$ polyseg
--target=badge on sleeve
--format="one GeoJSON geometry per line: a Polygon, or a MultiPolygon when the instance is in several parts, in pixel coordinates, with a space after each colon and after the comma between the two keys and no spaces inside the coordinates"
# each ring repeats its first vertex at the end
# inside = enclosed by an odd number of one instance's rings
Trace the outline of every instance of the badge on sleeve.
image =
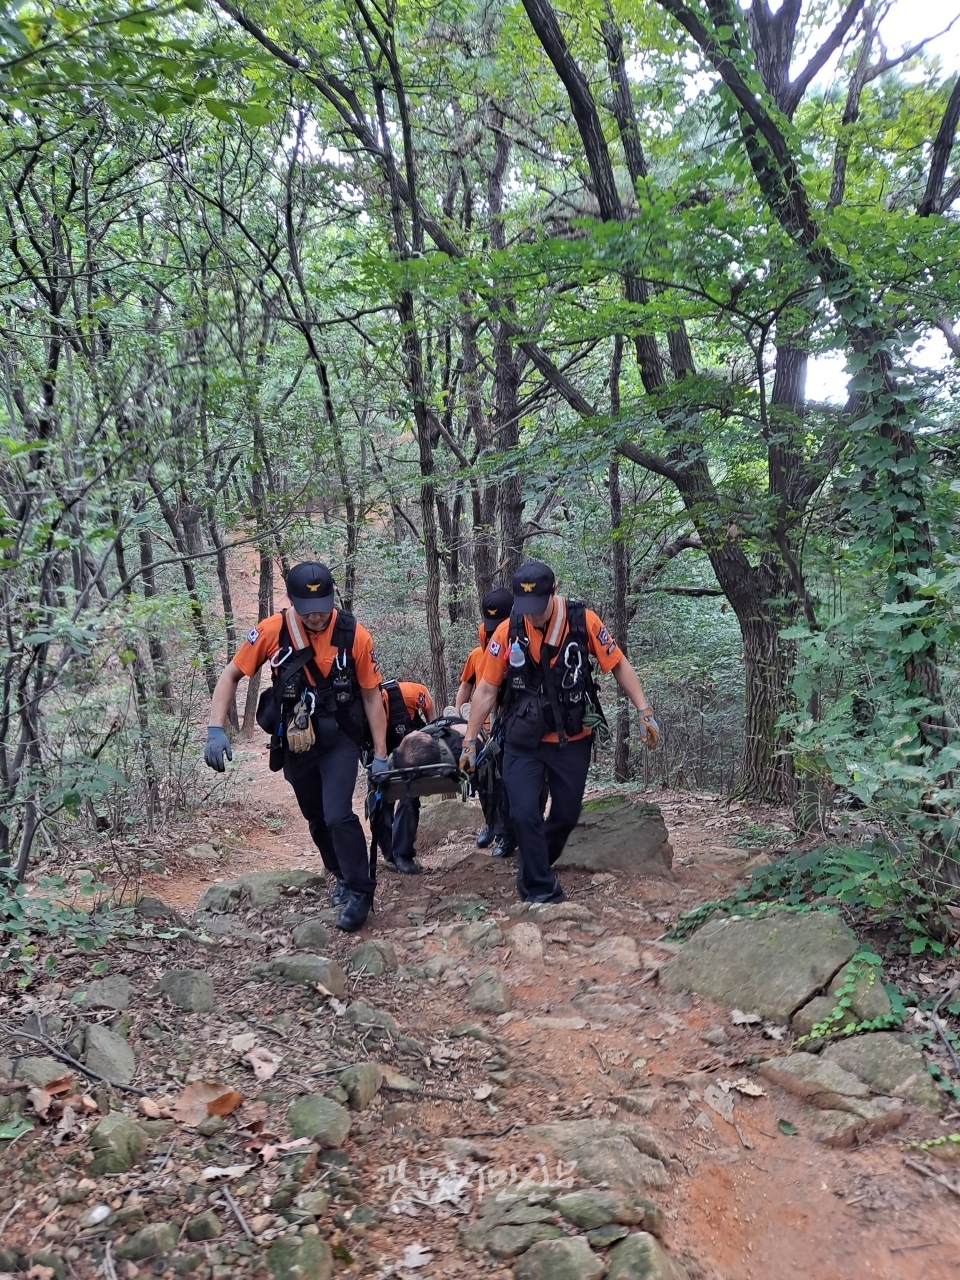
{"type": "Polygon", "coordinates": [[[501,644],[495,640],[492,640],[489,647],[489,652],[493,657],[497,657],[501,651],[501,644]]]}
{"type": "Polygon", "coordinates": [[[370,656],[372,665],[375,672],[380,673],[381,670],[378,657],[375,648],[371,647],[370,656]]]}
{"type": "Polygon", "coordinates": [[[601,626],[597,634],[598,641],[601,646],[605,646],[611,643],[611,638],[607,629],[603,626],[601,626]]]}
{"type": "Polygon", "coordinates": [[[426,708],[426,696],[424,692],[420,692],[417,698],[418,706],[422,708],[426,708]]]}
{"type": "Polygon", "coordinates": [[[255,626],[247,633],[246,640],[250,645],[254,645],[259,638],[260,633],[255,626]]]}

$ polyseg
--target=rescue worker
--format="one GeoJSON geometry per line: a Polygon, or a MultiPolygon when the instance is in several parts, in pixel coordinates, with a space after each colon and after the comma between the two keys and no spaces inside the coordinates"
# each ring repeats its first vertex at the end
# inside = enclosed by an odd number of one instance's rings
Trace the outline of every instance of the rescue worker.
{"type": "Polygon", "coordinates": [[[352,805],[361,751],[372,741],[374,775],[387,769],[386,714],[380,688],[381,673],[370,634],[353,616],[335,608],[334,581],[328,567],[315,561],[294,565],[285,579],[291,607],[258,623],[220,675],[213,695],[203,759],[208,766],[222,773],[233,752],[223,726],[241,678],[250,677],[268,660],[274,684],[261,695],[256,721],[271,734],[271,768],[283,769],[326,867],[337,881],[331,902],[341,908],[336,927],[350,933],[362,927],[372,906],[375,884],[368,861],[363,829],[352,805]]]}
{"type": "Polygon", "coordinates": [[[490,641],[472,703],[459,767],[471,771],[476,768],[478,730],[499,699],[504,738],[503,777],[519,847],[518,893],[530,903],[564,901],[564,895],[553,868],[579,818],[592,748],[593,728],[602,715],[590,664],[591,656],[605,673],[609,671],[638,711],[641,742],[652,750],[659,741],[659,729],[634,670],[595,612],[557,594],[555,573],[543,562],[533,561],[522,565],[513,576],[514,606],[509,620],[500,624],[490,641]],[[544,820],[538,801],[546,779],[552,799],[549,816],[544,820]]]}
{"type": "MultiPolygon", "coordinates": [[[[388,752],[395,752],[409,735],[435,719],[434,703],[428,689],[422,684],[394,679],[383,683],[382,696],[387,719],[386,741],[388,752]]],[[[385,860],[403,874],[419,874],[421,869],[415,860],[415,842],[419,821],[420,803],[418,798],[406,797],[395,804],[383,804],[376,839],[385,860]]]]}
{"type": "MultiPolygon", "coordinates": [[[[494,588],[485,595],[481,602],[482,619],[478,629],[479,644],[470,651],[465,662],[454,704],[457,713],[461,713],[464,706],[470,702],[483,665],[490,640],[499,625],[509,618],[513,602],[513,593],[506,588],[494,588]]],[[[476,837],[476,847],[483,849],[493,846],[492,855],[496,857],[507,857],[517,848],[510,824],[506,796],[501,784],[491,804],[485,806],[486,813],[492,811],[496,814],[494,821],[485,825],[476,837]]]]}

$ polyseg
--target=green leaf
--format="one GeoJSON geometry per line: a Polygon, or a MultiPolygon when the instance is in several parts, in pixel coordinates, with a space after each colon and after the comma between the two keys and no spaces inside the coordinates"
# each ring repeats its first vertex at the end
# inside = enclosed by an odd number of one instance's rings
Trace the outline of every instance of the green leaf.
{"type": "Polygon", "coordinates": [[[17,1138],[23,1134],[32,1130],[34,1126],[32,1122],[18,1114],[0,1123],[0,1141],[8,1141],[17,1138]]]}
{"type": "Polygon", "coordinates": [[[257,104],[248,104],[246,105],[238,105],[235,109],[238,116],[246,123],[252,126],[259,126],[268,124],[276,120],[276,112],[257,104]]]}
{"type": "Polygon", "coordinates": [[[799,1132],[796,1126],[791,1122],[782,1118],[778,1120],[778,1127],[783,1134],[787,1136],[796,1136],[799,1132]]]}
{"type": "Polygon", "coordinates": [[[207,111],[218,120],[225,122],[229,122],[233,120],[234,116],[234,110],[231,104],[220,99],[212,98],[203,98],[203,104],[207,111]]]}

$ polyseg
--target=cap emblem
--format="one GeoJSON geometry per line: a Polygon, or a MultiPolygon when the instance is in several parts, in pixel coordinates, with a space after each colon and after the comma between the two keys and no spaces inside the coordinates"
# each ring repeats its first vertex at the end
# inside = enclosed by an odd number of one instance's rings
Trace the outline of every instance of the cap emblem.
{"type": "Polygon", "coordinates": [[[521,582],[520,584],[522,588],[525,593],[531,593],[535,588],[537,584],[534,582],[529,583],[521,582]]]}
{"type": "Polygon", "coordinates": [[[304,585],[306,585],[308,590],[312,593],[316,593],[319,589],[320,585],[319,583],[308,583],[304,585]]]}

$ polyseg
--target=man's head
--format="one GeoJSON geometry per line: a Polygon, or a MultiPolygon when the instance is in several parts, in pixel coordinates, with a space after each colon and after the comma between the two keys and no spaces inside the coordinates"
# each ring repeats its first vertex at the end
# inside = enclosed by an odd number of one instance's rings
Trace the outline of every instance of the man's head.
{"type": "Polygon", "coordinates": [[[393,764],[395,768],[411,768],[442,763],[443,758],[441,748],[436,738],[422,731],[415,730],[405,735],[393,753],[393,764]]]}
{"type": "Polygon", "coordinates": [[[303,562],[293,567],[286,576],[285,585],[292,606],[309,631],[323,631],[328,624],[335,604],[334,581],[328,567],[318,562],[303,562]]]}
{"type": "Polygon", "coordinates": [[[513,605],[514,599],[512,592],[506,588],[495,588],[485,595],[481,603],[482,622],[483,630],[488,638],[501,623],[509,617],[513,605]]]}
{"type": "Polygon", "coordinates": [[[556,579],[553,571],[544,562],[530,561],[520,566],[513,576],[512,580],[513,596],[513,612],[519,615],[526,616],[537,626],[542,626],[548,621],[553,607],[553,598],[556,588],[556,579]]]}

